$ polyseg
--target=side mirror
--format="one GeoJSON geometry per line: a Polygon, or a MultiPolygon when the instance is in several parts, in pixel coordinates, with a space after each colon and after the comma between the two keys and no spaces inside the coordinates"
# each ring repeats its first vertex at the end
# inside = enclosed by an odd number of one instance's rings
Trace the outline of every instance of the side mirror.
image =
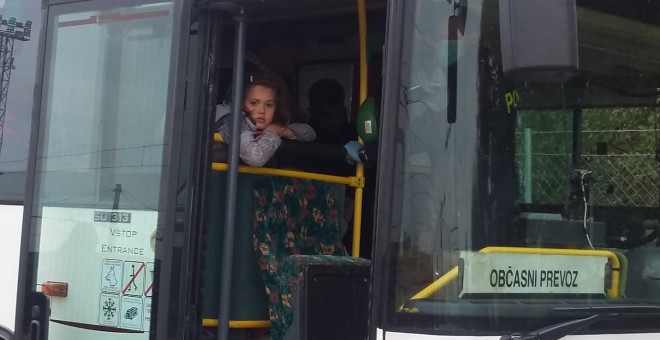
{"type": "Polygon", "coordinates": [[[563,82],[574,76],[578,70],[577,16],[575,0],[500,0],[499,5],[500,31],[503,72],[506,76],[516,81],[563,82]]]}

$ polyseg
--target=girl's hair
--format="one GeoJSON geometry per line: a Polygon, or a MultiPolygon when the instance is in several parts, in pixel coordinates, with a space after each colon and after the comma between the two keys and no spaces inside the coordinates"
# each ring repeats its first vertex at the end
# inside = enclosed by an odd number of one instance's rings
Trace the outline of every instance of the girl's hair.
{"type": "Polygon", "coordinates": [[[273,122],[278,124],[287,125],[291,122],[292,112],[292,102],[291,95],[282,78],[276,75],[269,73],[260,73],[256,74],[247,74],[247,80],[244,91],[244,97],[253,86],[263,86],[275,90],[275,111],[273,119],[273,122]]]}

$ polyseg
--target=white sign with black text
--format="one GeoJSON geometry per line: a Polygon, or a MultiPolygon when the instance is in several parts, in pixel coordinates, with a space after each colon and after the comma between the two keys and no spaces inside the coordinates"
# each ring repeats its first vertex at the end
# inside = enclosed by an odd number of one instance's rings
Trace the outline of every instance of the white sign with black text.
{"type": "Polygon", "coordinates": [[[99,329],[106,331],[110,328],[124,328],[141,331],[144,327],[144,307],[143,296],[152,295],[155,246],[151,235],[158,235],[155,231],[158,218],[158,211],[54,207],[43,207],[39,218],[41,230],[39,249],[40,254],[37,278],[37,282],[55,281],[68,283],[70,288],[65,299],[51,299],[51,318],[76,324],[100,326],[99,329]]]}
{"type": "Polygon", "coordinates": [[[489,253],[461,252],[462,264],[461,268],[462,286],[461,297],[465,294],[586,294],[605,295],[605,277],[607,258],[599,256],[545,255],[537,254],[489,253]]]}

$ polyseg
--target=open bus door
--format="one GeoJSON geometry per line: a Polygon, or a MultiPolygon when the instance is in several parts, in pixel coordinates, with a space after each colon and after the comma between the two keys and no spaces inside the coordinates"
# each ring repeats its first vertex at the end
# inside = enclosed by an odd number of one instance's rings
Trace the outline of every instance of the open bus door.
{"type": "MultiPolygon", "coordinates": [[[[267,181],[276,178],[286,180],[294,178],[317,181],[309,184],[322,192],[330,188],[340,210],[344,208],[344,191],[355,190],[356,211],[361,198],[357,194],[364,186],[364,173],[347,176],[331,175],[293,166],[283,166],[293,156],[308,157],[312,153],[326,155],[332,153],[328,144],[283,142],[276,156],[289,156],[278,159],[280,168],[238,166],[238,149],[228,153],[235,157],[226,161],[214,161],[207,181],[208,193],[205,202],[207,218],[204,222],[207,228],[202,244],[206,264],[203,269],[204,293],[202,316],[203,338],[223,338],[250,334],[269,334],[276,340],[286,331],[286,337],[291,339],[366,338],[369,261],[349,258],[345,255],[332,266],[326,263],[327,270],[310,269],[314,264],[304,263],[305,274],[298,289],[293,292],[292,301],[305,301],[292,303],[293,315],[305,315],[294,320],[288,329],[282,329],[283,322],[269,313],[268,298],[278,299],[279,291],[265,294],[270,287],[263,277],[253,248],[254,218],[258,213],[254,206],[256,192],[265,175],[267,181]],[[313,287],[304,283],[312,280],[316,283],[313,287]],[[332,310],[339,304],[343,309],[332,310]],[[355,304],[365,308],[352,308],[355,304]],[[322,307],[325,313],[317,313],[322,307]]],[[[217,89],[210,87],[205,105],[215,108],[215,102],[207,103],[214,98],[223,98],[224,89],[230,88],[230,93],[225,100],[233,105],[229,111],[235,122],[240,121],[243,85],[249,78],[243,66],[255,66],[249,57],[258,47],[247,45],[246,40],[268,37],[273,31],[298,32],[298,39],[311,42],[312,48],[323,49],[324,46],[313,46],[326,35],[342,41],[358,36],[358,17],[365,19],[367,15],[357,16],[357,3],[352,0],[298,2],[292,1],[229,4],[218,1],[200,2],[200,21],[219,21],[222,37],[209,24],[207,50],[210,60],[218,63],[215,50],[234,51],[233,59],[226,53],[222,55],[224,68],[214,67],[216,80],[209,80],[217,89]],[[219,72],[224,72],[224,84],[217,85],[219,72]],[[344,24],[339,20],[354,20],[354,28],[344,24]]],[[[349,53],[327,52],[320,60],[303,56],[296,60],[301,65],[312,62],[346,62],[347,58],[359,58],[358,46],[339,43],[341,47],[349,46],[349,53]]],[[[353,256],[360,255],[359,238],[353,238],[353,256]]],[[[292,235],[298,231],[297,222],[289,226],[292,235]]],[[[349,81],[353,85],[353,67],[351,63],[349,81]]],[[[329,254],[310,254],[310,247],[300,256],[329,254]]],[[[307,230],[311,236],[316,230],[311,225],[307,230]]],[[[239,144],[237,139],[227,144],[235,147],[239,144]]],[[[215,137],[216,142],[225,141],[217,133],[215,137]]],[[[361,221],[360,215],[353,215],[354,221],[361,221]]],[[[232,133],[233,138],[241,137],[239,133],[232,133]]],[[[360,234],[360,229],[354,228],[353,233],[360,234]]],[[[287,207],[293,211],[295,204],[287,207]]],[[[343,146],[335,146],[344,152],[343,146]]],[[[340,161],[345,163],[344,154],[340,161]]]]}
{"type": "Polygon", "coordinates": [[[179,308],[179,272],[184,242],[175,243],[183,234],[177,223],[176,200],[181,191],[179,169],[184,121],[185,78],[188,53],[190,16],[193,0],[138,0],[82,1],[44,0],[43,31],[40,47],[39,79],[35,99],[23,227],[15,339],[137,339],[178,337],[180,324],[170,320],[179,319],[185,308],[179,308]]]}

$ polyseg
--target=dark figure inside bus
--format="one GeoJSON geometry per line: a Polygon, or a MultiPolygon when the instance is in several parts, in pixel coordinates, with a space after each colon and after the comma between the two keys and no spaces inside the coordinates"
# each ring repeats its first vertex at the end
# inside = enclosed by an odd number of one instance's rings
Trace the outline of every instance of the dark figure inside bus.
{"type": "MultiPolygon", "coordinates": [[[[345,92],[343,87],[338,81],[326,78],[313,83],[308,92],[309,107],[308,112],[310,124],[317,133],[317,142],[343,146],[346,151],[346,158],[351,165],[355,162],[369,163],[365,166],[375,165],[377,145],[375,142],[363,145],[357,142],[357,133],[356,124],[349,121],[349,113],[344,104],[345,98],[345,92]]],[[[345,168],[337,165],[333,167],[325,167],[335,174],[342,175],[349,175],[355,172],[354,167],[345,168]]]]}
{"type": "Polygon", "coordinates": [[[334,80],[328,79],[323,79],[313,83],[308,92],[308,98],[310,105],[308,110],[309,122],[316,133],[317,137],[313,145],[302,145],[298,143],[287,143],[278,154],[278,165],[310,172],[342,176],[351,176],[355,174],[355,163],[362,161],[359,154],[362,145],[357,142],[357,132],[355,126],[349,122],[349,111],[344,107],[345,93],[341,84],[334,80]]]}
{"type": "Polygon", "coordinates": [[[354,126],[349,123],[349,113],[345,106],[345,91],[342,85],[336,80],[326,78],[317,81],[310,86],[308,93],[308,99],[309,105],[308,112],[310,125],[317,131],[317,142],[342,145],[357,138],[357,132],[354,126]]]}
{"type": "MultiPolygon", "coordinates": [[[[330,79],[322,79],[313,83],[308,92],[309,109],[308,107],[309,123],[313,127],[317,134],[316,142],[342,147],[351,142],[357,140],[357,132],[355,127],[349,123],[349,113],[345,106],[345,92],[343,86],[337,81],[330,79]]],[[[326,173],[335,175],[346,176],[355,174],[355,167],[345,162],[320,161],[315,164],[317,168],[326,173]]],[[[346,151],[350,155],[349,149],[347,146],[346,151]]],[[[357,145],[352,146],[356,150],[357,145]]]]}
{"type": "MultiPolygon", "coordinates": [[[[370,258],[371,252],[371,240],[374,192],[373,178],[375,178],[376,168],[377,141],[363,145],[357,142],[357,131],[356,124],[349,121],[349,113],[345,105],[345,92],[343,86],[335,80],[326,78],[313,83],[308,92],[310,125],[317,131],[317,144],[324,144],[331,145],[343,152],[338,154],[338,159],[332,160],[321,160],[315,163],[316,168],[325,173],[342,176],[354,176],[356,172],[354,162],[361,162],[365,164],[366,184],[362,204],[362,232],[360,257],[370,258]]],[[[353,190],[347,190],[345,199],[344,220],[347,225],[343,240],[349,249],[352,247],[353,205],[353,190]]]]}
{"type": "MultiPolygon", "coordinates": [[[[243,108],[243,118],[241,122],[240,151],[240,159],[249,165],[256,166],[264,166],[269,162],[282,142],[282,138],[303,141],[313,141],[316,136],[315,132],[308,124],[300,123],[291,123],[291,113],[287,104],[288,100],[283,95],[286,91],[283,83],[277,76],[266,74],[250,75],[244,91],[243,108]]],[[[230,141],[231,115],[226,114],[216,122],[217,130],[222,136],[226,144],[230,141]]],[[[222,161],[223,156],[221,147],[214,149],[214,161],[222,161]]]]}

